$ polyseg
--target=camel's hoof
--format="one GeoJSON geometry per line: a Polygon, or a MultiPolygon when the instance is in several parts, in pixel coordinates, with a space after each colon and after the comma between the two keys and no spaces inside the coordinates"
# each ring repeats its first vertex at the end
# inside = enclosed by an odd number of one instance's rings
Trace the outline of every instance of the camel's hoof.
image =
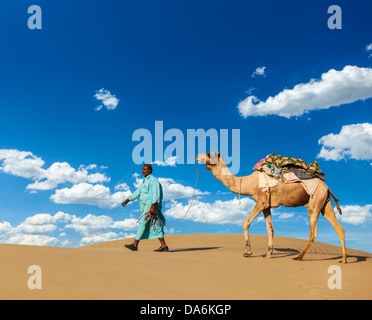
{"type": "Polygon", "coordinates": [[[269,255],[267,254],[263,257],[268,258],[270,258],[268,259],[272,258],[272,255],[271,254],[269,255]]]}
{"type": "Polygon", "coordinates": [[[301,257],[297,257],[292,259],[295,261],[300,261],[303,259],[301,257]]]}
{"type": "Polygon", "coordinates": [[[344,259],[338,262],[341,264],[347,264],[347,260],[346,259],[344,259]]]}
{"type": "Polygon", "coordinates": [[[248,257],[252,255],[252,253],[245,253],[244,252],[243,257],[248,257]]]}

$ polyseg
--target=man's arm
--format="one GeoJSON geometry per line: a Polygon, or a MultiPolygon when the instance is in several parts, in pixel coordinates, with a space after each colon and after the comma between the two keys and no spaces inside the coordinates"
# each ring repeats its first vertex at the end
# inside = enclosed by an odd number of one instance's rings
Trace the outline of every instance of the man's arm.
{"type": "Polygon", "coordinates": [[[135,200],[136,199],[140,196],[143,184],[142,182],[135,192],[130,195],[126,200],[122,202],[122,206],[125,207],[125,205],[131,201],[135,200]]]}
{"type": "Polygon", "coordinates": [[[153,179],[151,182],[150,189],[152,196],[152,204],[150,209],[148,213],[150,214],[154,214],[155,212],[155,208],[156,204],[160,201],[160,184],[157,179],[153,179]]]}

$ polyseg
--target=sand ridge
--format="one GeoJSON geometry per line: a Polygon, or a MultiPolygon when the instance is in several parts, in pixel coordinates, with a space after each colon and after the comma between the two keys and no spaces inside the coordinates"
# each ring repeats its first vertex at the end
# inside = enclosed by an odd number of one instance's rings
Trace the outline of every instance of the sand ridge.
{"type": "Polygon", "coordinates": [[[164,299],[168,300],[187,299],[221,299],[225,300],[270,299],[372,299],[372,254],[356,250],[348,249],[348,264],[344,265],[337,264],[341,257],[341,247],[315,242],[301,262],[291,260],[304,248],[306,240],[275,236],[273,259],[263,258],[267,249],[267,235],[251,235],[253,254],[250,258],[243,258],[244,244],[243,235],[189,234],[187,235],[168,235],[166,239],[171,251],[161,253],[153,252],[159,245],[157,240],[142,240],[138,252],[133,252],[122,247],[126,243],[131,243],[132,239],[125,239],[95,244],[79,248],[67,248],[28,246],[1,244],[0,249],[2,263],[0,299],[164,299]],[[27,283],[30,276],[26,271],[30,265],[39,265],[42,271],[42,289],[29,290],[27,283]],[[328,284],[329,277],[328,268],[333,265],[340,266],[342,273],[342,289],[329,289],[328,284]]]}

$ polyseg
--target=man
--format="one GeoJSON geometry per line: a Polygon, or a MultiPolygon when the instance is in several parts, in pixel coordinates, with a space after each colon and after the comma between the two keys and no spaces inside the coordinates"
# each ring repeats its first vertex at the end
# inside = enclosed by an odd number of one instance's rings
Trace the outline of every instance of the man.
{"type": "Polygon", "coordinates": [[[134,193],[126,200],[122,202],[123,208],[129,202],[134,200],[140,197],[140,205],[141,217],[138,223],[138,228],[136,237],[133,243],[129,245],[125,244],[125,247],[133,251],[137,251],[138,247],[139,241],[143,239],[151,239],[158,238],[160,242],[161,246],[153,251],[162,252],[167,252],[169,249],[164,239],[163,225],[165,225],[165,219],[161,211],[163,194],[161,185],[156,177],[152,175],[152,164],[145,164],[142,169],[142,173],[144,177],[143,181],[134,193]]]}

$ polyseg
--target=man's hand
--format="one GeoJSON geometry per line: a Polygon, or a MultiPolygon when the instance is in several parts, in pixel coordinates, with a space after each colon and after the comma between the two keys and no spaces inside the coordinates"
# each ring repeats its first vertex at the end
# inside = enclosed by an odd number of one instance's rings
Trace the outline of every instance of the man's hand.
{"type": "Polygon", "coordinates": [[[122,206],[125,207],[127,203],[131,202],[129,201],[131,200],[127,199],[126,200],[122,202],[122,206]]]}
{"type": "Polygon", "coordinates": [[[151,215],[155,214],[155,204],[152,204],[152,205],[149,211],[148,212],[149,215],[151,215]]]}

